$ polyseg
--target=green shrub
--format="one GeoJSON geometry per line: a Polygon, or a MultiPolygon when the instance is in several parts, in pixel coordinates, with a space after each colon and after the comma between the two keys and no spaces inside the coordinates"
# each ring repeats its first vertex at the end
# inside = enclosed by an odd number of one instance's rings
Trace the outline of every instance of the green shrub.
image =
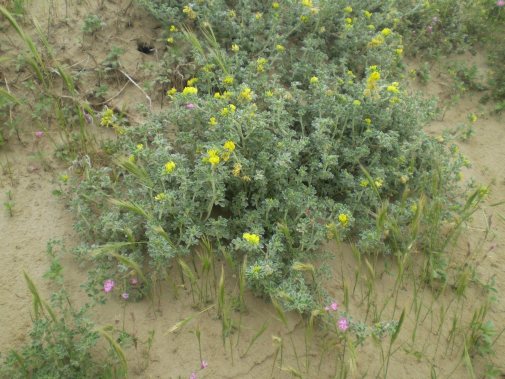
{"type": "MultiPolygon", "coordinates": [[[[154,270],[164,270],[174,257],[188,255],[203,237],[209,238],[240,260],[245,253],[248,257],[247,280],[256,292],[280,299],[286,308],[305,312],[313,308],[321,293],[318,287],[292,264],[321,258],[321,245],[328,240],[355,240],[363,253],[394,254],[425,246],[428,256],[442,244],[441,232],[428,227],[435,216],[440,226],[458,212],[459,172],[465,161],[455,150],[449,151],[444,143],[427,137],[420,127],[436,113],[432,102],[411,95],[400,83],[402,38],[394,31],[396,21],[380,11],[373,13],[363,8],[363,2],[322,1],[318,3],[306,0],[276,3],[242,2],[240,8],[229,7],[225,1],[188,5],[175,1],[143,3],[161,19],[168,20],[168,50],[185,56],[195,69],[181,80],[169,84],[170,107],[141,126],[126,129],[107,148],[118,164],[85,168],[84,178],[75,189],[72,204],[78,214],[77,229],[91,245],[122,241],[130,244],[115,245],[122,255],[154,270]]],[[[129,268],[101,259],[103,266],[123,274],[129,268]]],[[[444,261],[437,255],[432,262],[444,261]]]]}

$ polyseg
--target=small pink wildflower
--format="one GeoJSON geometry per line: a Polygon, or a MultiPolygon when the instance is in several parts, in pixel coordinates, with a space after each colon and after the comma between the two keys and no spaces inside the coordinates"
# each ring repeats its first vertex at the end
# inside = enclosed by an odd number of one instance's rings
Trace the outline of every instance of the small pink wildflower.
{"type": "Polygon", "coordinates": [[[36,130],[35,135],[37,138],[42,138],[44,136],[44,132],[42,131],[37,131],[36,130]]]}
{"type": "Polygon", "coordinates": [[[340,318],[338,322],[338,326],[341,331],[346,331],[349,327],[349,323],[347,319],[343,317],[341,318],[340,318]]]}
{"type": "Polygon", "coordinates": [[[330,305],[325,307],[325,311],[329,312],[330,311],[337,311],[338,307],[338,304],[336,302],[332,302],[330,305]]]}
{"type": "Polygon", "coordinates": [[[496,3],[496,4],[498,7],[502,7],[505,6],[505,0],[498,0],[496,3]]]}
{"type": "Polygon", "coordinates": [[[138,283],[138,279],[135,277],[134,277],[130,279],[130,284],[133,285],[137,285],[138,283]]]}
{"type": "Polygon", "coordinates": [[[203,369],[207,368],[208,366],[208,365],[207,361],[203,360],[201,362],[200,368],[203,369]]]}
{"type": "Polygon", "coordinates": [[[127,300],[129,298],[129,294],[125,292],[121,295],[124,300],[127,300]]]}
{"type": "Polygon", "coordinates": [[[197,379],[197,376],[195,372],[192,372],[189,378],[190,379],[197,379]]]}
{"type": "Polygon", "coordinates": [[[194,109],[196,108],[196,105],[192,103],[189,103],[185,105],[186,110],[187,109],[191,109],[189,110],[194,109]]]}
{"type": "Polygon", "coordinates": [[[110,279],[106,279],[108,280],[105,280],[103,286],[104,292],[108,293],[111,292],[115,285],[115,284],[114,280],[110,279]]]}

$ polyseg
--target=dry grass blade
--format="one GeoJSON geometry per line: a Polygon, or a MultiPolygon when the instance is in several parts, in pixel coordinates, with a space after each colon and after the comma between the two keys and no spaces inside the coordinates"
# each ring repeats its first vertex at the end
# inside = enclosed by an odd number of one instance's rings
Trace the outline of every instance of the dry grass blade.
{"type": "Polygon", "coordinates": [[[148,188],[152,188],[154,184],[153,184],[152,180],[149,175],[145,169],[137,165],[126,158],[120,158],[117,162],[118,165],[126,170],[132,174],[136,177],[148,188]]]}
{"type": "Polygon", "coordinates": [[[111,198],[113,199],[109,199],[110,203],[119,207],[130,211],[144,217],[145,219],[149,220],[153,218],[150,214],[139,205],[131,201],[127,201],[111,198]]]}
{"type": "Polygon", "coordinates": [[[105,329],[106,328],[100,328],[102,329],[97,329],[97,332],[108,341],[110,345],[117,357],[120,361],[123,367],[124,372],[125,376],[126,376],[128,369],[128,365],[125,353],[124,352],[121,347],[116,341],[111,334],[108,333],[105,329]]]}

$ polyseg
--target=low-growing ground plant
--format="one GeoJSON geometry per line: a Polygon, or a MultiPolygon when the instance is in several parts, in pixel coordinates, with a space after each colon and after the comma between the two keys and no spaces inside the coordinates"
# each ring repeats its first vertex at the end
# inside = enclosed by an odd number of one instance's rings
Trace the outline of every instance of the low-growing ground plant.
{"type": "Polygon", "coordinates": [[[37,287],[28,274],[24,273],[24,277],[33,300],[32,320],[33,324],[30,334],[31,342],[17,350],[11,350],[3,360],[0,370],[0,377],[6,378],[124,378],[127,374],[127,362],[123,351],[113,335],[112,327],[99,328],[87,317],[92,305],[86,304],[78,310],[73,304],[63,284],[62,268],[57,255],[58,251],[58,241],[49,241],[48,246],[48,252],[51,262],[49,270],[44,276],[61,289],[53,293],[49,302],[43,299],[37,287]],[[111,350],[104,354],[103,347],[99,348],[99,339],[103,339],[109,346],[111,350]],[[95,353],[101,349],[100,360],[95,353]]]}
{"type": "MultiPolygon", "coordinates": [[[[125,129],[107,149],[115,163],[105,167],[85,167],[82,181],[76,184],[72,205],[79,217],[75,228],[94,246],[112,244],[121,256],[160,273],[177,258],[189,255],[204,237],[230,253],[238,263],[247,255],[246,282],[258,294],[276,298],[287,308],[309,313],[326,295],[313,276],[292,268],[298,263],[307,263],[321,256],[320,249],[325,240],[354,240],[362,254],[402,255],[410,249],[423,249],[428,260],[428,276],[439,276],[443,271],[445,238],[439,230],[465,209],[458,196],[464,192],[458,184],[460,168],[467,163],[454,148],[451,154],[445,143],[426,136],[420,127],[436,113],[432,103],[407,93],[399,78],[403,50],[400,37],[395,31],[397,22],[365,8],[361,2],[342,3],[302,1],[292,6],[275,2],[267,6],[248,3],[239,8],[230,8],[223,3],[209,7],[204,4],[167,7],[153,1],[156,16],[171,14],[167,49],[190,44],[183,52],[196,70],[181,83],[174,81],[167,92],[170,108],[139,127],[125,129]]],[[[104,268],[122,276],[127,269],[108,260],[101,263],[104,268]]],[[[101,125],[108,126],[105,113],[101,125]]]]}

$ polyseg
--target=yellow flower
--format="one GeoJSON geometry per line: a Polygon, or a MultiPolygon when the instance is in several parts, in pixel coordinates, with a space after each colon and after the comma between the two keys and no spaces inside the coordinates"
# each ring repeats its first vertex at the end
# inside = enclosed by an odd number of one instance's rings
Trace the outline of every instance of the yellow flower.
{"type": "Polygon", "coordinates": [[[346,7],[342,10],[346,13],[352,13],[353,10],[351,6],[348,6],[346,7]]]}
{"type": "Polygon", "coordinates": [[[381,188],[383,185],[383,179],[379,178],[375,180],[374,183],[377,188],[381,188]]]}
{"type": "Polygon", "coordinates": [[[219,99],[221,98],[221,94],[219,92],[215,92],[217,93],[214,93],[214,98],[219,99]]]}
{"type": "Polygon", "coordinates": [[[241,172],[242,166],[240,163],[235,163],[235,164],[232,171],[232,175],[236,177],[238,177],[239,176],[241,172]]]}
{"type": "Polygon", "coordinates": [[[227,14],[229,18],[235,18],[236,16],[236,12],[233,10],[229,10],[227,14]]]}
{"type": "Polygon", "coordinates": [[[234,77],[230,75],[228,75],[223,78],[223,84],[228,86],[233,85],[234,81],[234,77]]]}
{"type": "Polygon", "coordinates": [[[166,41],[167,41],[168,44],[173,44],[174,42],[174,38],[172,37],[168,37],[166,41]]]}
{"type": "Polygon", "coordinates": [[[314,76],[310,78],[310,82],[311,84],[315,84],[318,83],[318,77],[314,76]]]}
{"type": "Polygon", "coordinates": [[[354,100],[353,103],[353,105],[357,107],[361,106],[361,102],[358,100],[354,100]]]}
{"type": "Polygon", "coordinates": [[[257,62],[257,72],[264,72],[264,65],[269,62],[268,61],[266,58],[258,58],[256,64],[257,62]]]}
{"type": "Polygon", "coordinates": [[[251,180],[252,179],[248,176],[242,176],[241,179],[245,182],[250,182],[251,180]]]}
{"type": "Polygon", "coordinates": [[[370,68],[373,70],[367,79],[367,83],[366,88],[364,91],[364,95],[367,96],[371,96],[372,92],[376,90],[377,88],[377,83],[380,78],[380,72],[374,70],[373,66],[370,68]]]}
{"type": "Polygon", "coordinates": [[[232,52],[236,53],[239,52],[240,48],[238,44],[232,44],[231,48],[232,52]]]}
{"type": "Polygon", "coordinates": [[[278,9],[280,6],[281,5],[277,2],[273,2],[272,4],[272,8],[274,9],[278,9]]]}
{"type": "Polygon", "coordinates": [[[192,78],[188,80],[187,83],[188,86],[193,86],[198,80],[198,78],[192,78]]]}
{"type": "Polygon", "coordinates": [[[309,17],[305,15],[301,15],[303,16],[300,16],[300,21],[304,23],[307,23],[309,21],[309,17]]]}
{"type": "Polygon", "coordinates": [[[348,25],[352,25],[353,22],[352,18],[348,18],[350,17],[346,18],[345,19],[345,23],[348,25]]]}
{"type": "Polygon", "coordinates": [[[269,90],[268,89],[265,93],[265,96],[268,97],[273,97],[274,93],[273,95],[273,91],[269,90]]]}
{"type": "Polygon", "coordinates": [[[370,19],[372,15],[372,13],[368,11],[365,10],[364,12],[364,16],[368,19],[370,19]]]}
{"type": "Polygon", "coordinates": [[[391,33],[392,32],[391,29],[387,28],[384,28],[381,32],[381,34],[385,37],[389,36],[391,33]]]}
{"type": "Polygon", "coordinates": [[[186,96],[187,95],[196,95],[198,93],[198,89],[196,87],[190,86],[188,86],[183,89],[182,94],[186,96]]]}
{"type": "Polygon", "coordinates": [[[369,24],[367,27],[369,30],[374,31],[376,29],[374,25],[373,24],[369,24]]]}
{"type": "Polygon", "coordinates": [[[380,46],[385,43],[384,36],[381,34],[379,34],[372,38],[368,45],[370,47],[376,47],[380,46]]]}
{"type": "Polygon", "coordinates": [[[136,147],[136,151],[140,151],[143,150],[143,146],[144,148],[143,144],[137,144],[136,147]]]}
{"type": "Polygon", "coordinates": [[[161,201],[165,199],[166,199],[166,194],[164,193],[160,193],[158,194],[153,198],[157,201],[161,201]]]}
{"type": "Polygon", "coordinates": [[[169,29],[170,32],[177,32],[178,30],[176,26],[175,25],[171,25],[169,29]]]}
{"type": "Polygon", "coordinates": [[[340,215],[339,213],[338,219],[341,225],[345,227],[346,226],[348,225],[349,221],[349,219],[347,215],[343,213],[341,213],[340,215]]]}
{"type": "Polygon", "coordinates": [[[235,149],[235,145],[233,141],[229,140],[226,142],[225,143],[223,147],[230,152],[233,152],[235,149]]]}
{"type": "Polygon", "coordinates": [[[365,179],[364,179],[360,181],[360,186],[365,188],[366,187],[369,185],[369,181],[365,179]]]}
{"type": "Polygon", "coordinates": [[[169,174],[173,172],[174,171],[176,167],[176,163],[172,161],[170,161],[165,164],[164,169],[165,173],[169,174]]]}
{"type": "Polygon", "coordinates": [[[189,6],[187,5],[183,7],[183,13],[187,15],[188,17],[189,18],[193,20],[196,19],[197,15],[196,12],[189,6]]]}
{"type": "Polygon", "coordinates": [[[69,178],[70,177],[66,174],[62,174],[62,176],[61,174],[59,178],[63,183],[67,183],[69,178]]]}
{"type": "Polygon", "coordinates": [[[134,163],[135,161],[135,157],[134,155],[130,155],[128,158],[128,160],[129,162],[134,163]]]}
{"type": "Polygon", "coordinates": [[[217,165],[220,162],[219,151],[215,149],[209,149],[207,152],[207,157],[203,159],[205,160],[203,161],[210,163],[213,167],[217,165]]]}
{"type": "Polygon", "coordinates": [[[475,123],[476,122],[478,118],[476,114],[475,113],[471,113],[468,118],[471,123],[475,123]]]}
{"type": "Polygon", "coordinates": [[[277,51],[281,53],[285,51],[285,47],[283,45],[279,44],[277,44],[275,48],[277,51]]]}
{"type": "Polygon", "coordinates": [[[209,125],[213,126],[217,125],[217,119],[214,117],[210,117],[209,121],[209,125]]]}
{"type": "Polygon", "coordinates": [[[398,88],[399,84],[398,82],[393,82],[392,85],[388,86],[387,89],[388,92],[394,93],[396,94],[400,92],[398,88]]]}
{"type": "Polygon", "coordinates": [[[246,101],[252,101],[254,93],[252,91],[249,87],[245,87],[240,93],[239,95],[239,99],[246,101]]]}
{"type": "Polygon", "coordinates": [[[395,52],[398,56],[402,56],[403,54],[403,48],[397,48],[395,51],[395,52]]]}
{"type": "Polygon", "coordinates": [[[312,0],[302,0],[301,2],[303,6],[308,7],[313,7],[313,5],[312,0]]]}
{"type": "Polygon", "coordinates": [[[370,118],[365,118],[364,121],[368,126],[370,126],[372,121],[370,118]]]}
{"type": "Polygon", "coordinates": [[[263,16],[264,15],[260,12],[256,12],[255,16],[256,20],[260,20],[263,16]]]}
{"type": "Polygon", "coordinates": [[[208,159],[208,161],[213,167],[217,165],[218,163],[219,165],[220,160],[219,156],[210,156],[208,159]]]}
{"type": "Polygon", "coordinates": [[[243,239],[245,239],[249,244],[254,245],[258,245],[260,242],[260,236],[256,234],[248,233],[244,233],[243,235],[243,239]]]}
{"type": "Polygon", "coordinates": [[[102,126],[108,127],[113,126],[114,122],[114,113],[113,109],[109,108],[107,108],[104,112],[101,119],[100,124],[102,126]]]}
{"type": "Polygon", "coordinates": [[[177,89],[173,87],[171,89],[167,91],[167,96],[172,96],[176,94],[177,93],[177,89]]]}

